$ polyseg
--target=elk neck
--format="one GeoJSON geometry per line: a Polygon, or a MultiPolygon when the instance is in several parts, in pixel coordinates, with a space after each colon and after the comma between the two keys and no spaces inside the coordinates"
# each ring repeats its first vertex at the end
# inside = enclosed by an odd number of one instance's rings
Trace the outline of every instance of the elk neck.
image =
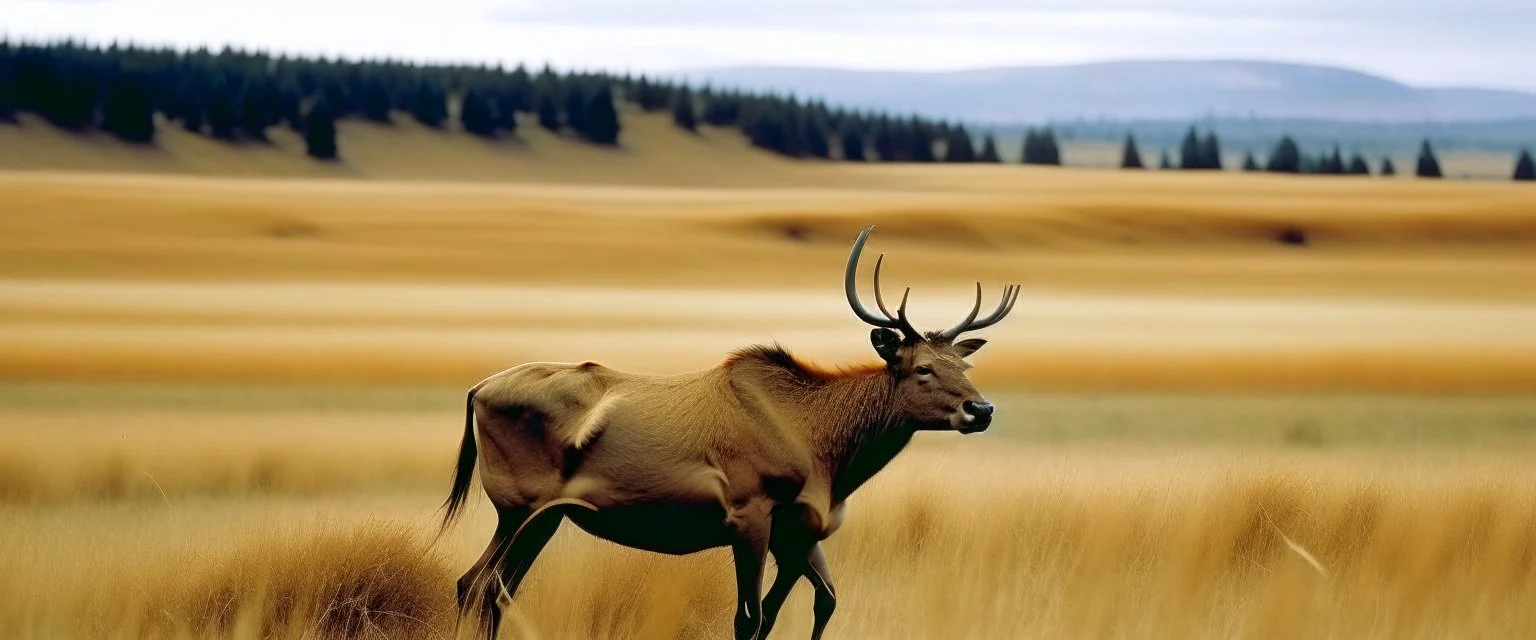
{"type": "Polygon", "coordinates": [[[756,346],[734,352],[725,364],[746,387],[767,392],[766,403],[794,418],[831,483],[832,498],[841,502],[891,462],[913,438],[914,430],[902,420],[896,409],[895,381],[883,363],[830,370],[803,363],[778,346],[756,346]]]}
{"type": "Polygon", "coordinates": [[[910,442],[915,432],[896,415],[894,382],[889,372],[881,371],[833,380],[806,391],[805,403],[810,410],[807,422],[810,439],[831,479],[833,501],[841,502],[888,465],[910,442]]]}

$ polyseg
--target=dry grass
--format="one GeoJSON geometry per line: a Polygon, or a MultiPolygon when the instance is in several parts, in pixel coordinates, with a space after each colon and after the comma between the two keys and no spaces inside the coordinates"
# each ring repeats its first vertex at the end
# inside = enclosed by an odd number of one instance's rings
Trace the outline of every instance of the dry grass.
{"type": "Polygon", "coordinates": [[[777,339],[817,360],[868,359],[860,324],[848,314],[836,288],[848,241],[862,224],[880,223],[873,251],[891,251],[890,280],[915,283],[913,315],[922,326],[946,325],[964,309],[967,281],[1024,282],[1026,295],[1014,318],[994,329],[977,378],[996,385],[1064,389],[1337,389],[1413,392],[1529,392],[1536,380],[1535,215],[1522,185],[1294,179],[1270,176],[1144,175],[1013,167],[873,167],[821,167],[842,182],[834,187],[687,188],[316,180],[232,179],[12,172],[0,180],[0,376],[11,378],[265,382],[273,381],[465,384],[518,361],[594,359],[625,369],[663,372],[708,367],[740,344],[777,339]],[[1288,224],[1308,229],[1309,247],[1282,247],[1273,239],[1288,224]]]}
{"type": "MultiPolygon", "coordinates": [[[[112,557],[82,544],[79,556],[60,560],[54,571],[73,577],[54,581],[54,591],[29,591],[21,581],[0,584],[10,603],[0,609],[7,617],[0,624],[10,637],[25,636],[99,638],[350,638],[399,639],[443,637],[452,626],[452,590],[444,590],[456,577],[448,560],[425,544],[407,524],[373,520],[361,516],[305,529],[270,526],[238,533],[234,541],[213,539],[193,530],[155,540],[152,547],[112,557]]],[[[21,562],[37,559],[20,556],[5,559],[21,562]]]]}
{"type": "MultiPolygon", "coordinates": [[[[1437,638],[1523,637],[1536,632],[1536,481],[1527,458],[1487,453],[1470,456],[1196,451],[1183,453],[1027,452],[994,445],[945,443],[919,446],[854,500],[850,524],[830,541],[829,554],[841,602],[831,631],[839,637],[1437,638]]],[[[242,500],[113,508],[81,505],[8,509],[8,538],[21,541],[0,551],[0,631],[11,637],[90,637],[223,628],[236,637],[272,637],[330,625],[392,637],[447,636],[453,577],[478,553],[490,531],[484,507],[442,547],[446,561],[424,554],[420,541],[439,496],[435,493],[374,498],[367,507],[343,496],[302,504],[242,500]],[[229,531],[279,517],[302,536],[270,536],[261,526],[226,540],[229,531]],[[396,525],[366,525],[382,517],[396,525]]],[[[620,549],[567,526],[537,563],[517,602],[512,624],[543,638],[719,638],[728,635],[732,594],[728,554],[716,551],[678,559],[620,549]]],[[[791,598],[778,637],[799,637],[810,631],[808,587],[791,598]]]]}
{"type": "MultiPolygon", "coordinates": [[[[595,359],[615,368],[652,373],[679,372],[713,366],[742,344],[779,341],[812,360],[829,363],[863,362],[871,358],[863,325],[853,317],[837,288],[730,291],[666,288],[317,284],[0,281],[0,376],[16,379],[264,383],[437,384],[461,387],[523,361],[595,359]]],[[[991,343],[976,359],[975,380],[992,388],[1146,390],[1373,391],[1447,394],[1536,392],[1536,306],[1522,300],[1487,301],[1303,298],[1033,294],[1026,296],[1010,320],[985,332],[991,343]]],[[[947,326],[967,303],[954,288],[929,286],[912,310],[920,326],[947,326]]]]}
{"type": "MultiPolygon", "coordinates": [[[[230,500],[281,496],[303,498],[443,489],[448,481],[463,420],[461,388],[271,388],[12,384],[0,389],[0,505],[138,504],[188,500],[230,500]]],[[[1264,450],[1420,451],[1448,447],[1460,451],[1536,452],[1536,396],[1439,396],[1187,393],[1018,393],[989,389],[989,398],[999,407],[998,422],[986,439],[1047,447],[1229,447],[1264,450]]]]}
{"type": "Polygon", "coordinates": [[[1159,176],[1019,167],[944,167],[925,172],[879,166],[854,170],[855,184],[841,187],[687,188],[316,180],[232,179],[13,172],[0,175],[0,276],[122,280],[452,282],[606,287],[823,288],[837,273],[850,239],[864,224],[879,223],[878,250],[893,251],[892,278],[923,283],[1016,279],[1036,290],[1272,295],[1276,293],[1467,298],[1529,297],[1536,224],[1527,188],[1517,184],[1347,182],[1267,176],[1159,176]],[[1308,247],[1282,246],[1276,236],[1292,224],[1307,229],[1308,247]]]}
{"type": "Polygon", "coordinates": [[[77,501],[153,501],[172,496],[232,497],[267,494],[308,496],[340,492],[432,487],[446,480],[455,441],[452,432],[463,416],[426,413],[347,412],[343,414],[291,412],[238,415],[224,411],[37,410],[4,411],[6,429],[0,437],[0,503],[55,503],[77,501]]]}
{"type": "MultiPolygon", "coordinates": [[[[1536,632],[1536,466],[1533,398],[1158,395],[999,395],[1003,422],[981,437],[928,434],[852,501],[849,524],[827,543],[841,602],[831,633],[846,638],[1136,637],[1141,638],[1521,638],[1536,632]]],[[[457,389],[259,389],[45,384],[0,387],[0,449],[35,466],[31,479],[0,474],[9,488],[0,517],[0,636],[20,638],[448,638],[454,580],[482,550],[492,526],[490,509],[478,498],[464,524],[428,549],[459,426],[457,389]],[[249,480],[262,464],[272,465],[264,481],[249,480]]],[[[719,550],[682,558],[646,554],[603,543],[567,525],[536,564],[509,617],[508,638],[727,638],[733,593],[729,554],[719,550]]],[[[804,637],[811,626],[808,588],[799,587],[774,637],[804,637]]]]}
{"type": "MultiPolygon", "coordinates": [[[[350,164],[329,170],[294,161],[286,133],[270,148],[237,151],[169,131],[164,148],[137,152],[96,139],[59,140],[34,127],[0,128],[1,164],[29,169],[0,173],[0,379],[0,631],[2,637],[445,637],[455,576],[480,553],[491,529],[485,506],[437,549],[425,546],[459,434],[462,388],[518,361],[596,359],[623,369],[663,372],[710,366],[741,343],[777,340],[820,362],[868,359],[869,347],[836,288],[849,239],[862,224],[881,224],[872,251],[890,251],[889,279],[915,283],[913,316],[923,326],[954,322],[972,279],[1024,281],[1025,296],[1011,321],[992,329],[973,375],[1007,417],[981,438],[926,438],[853,501],[850,524],[828,544],[841,602],[831,633],[849,638],[1452,638],[1536,636],[1536,399],[1536,225],[1528,189],[1518,185],[1112,172],[1012,167],[803,166],[747,152],[739,139],[690,138],[641,118],[628,151],[612,153],[557,141],[530,127],[526,146],[465,146],[412,127],[343,129],[350,164]],[[1274,236],[1290,225],[1307,230],[1307,247],[1281,246],[1274,236]],[[32,170],[89,167],[90,175],[32,170]],[[161,176],[111,174],[129,166],[161,176]],[[356,180],[405,177],[465,182],[356,180]]],[[[666,558],[607,545],[566,527],[536,566],[511,618],[526,638],[725,638],[733,597],[728,553],[666,558]]],[[[790,602],[777,638],[809,634],[810,600],[803,585],[790,602]]]]}

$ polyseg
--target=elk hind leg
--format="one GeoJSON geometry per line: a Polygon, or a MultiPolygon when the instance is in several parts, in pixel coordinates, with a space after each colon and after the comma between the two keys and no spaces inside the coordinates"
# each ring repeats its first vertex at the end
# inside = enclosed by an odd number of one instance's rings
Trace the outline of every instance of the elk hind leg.
{"type": "Polygon", "coordinates": [[[513,598],[536,558],[556,532],[568,512],[576,509],[597,510],[594,506],[584,501],[575,499],[559,499],[546,504],[528,516],[508,539],[505,553],[496,559],[496,574],[491,580],[483,596],[482,610],[490,614],[489,638],[495,638],[500,626],[502,615],[500,600],[504,593],[509,601],[513,598]]]}
{"type": "MultiPolygon", "coordinates": [[[[462,621],[474,597],[477,588],[490,588],[488,581],[501,563],[507,552],[514,534],[527,518],[531,510],[526,507],[498,509],[498,524],[486,549],[480,557],[457,581],[456,597],[458,608],[458,621],[462,621]]],[[[477,613],[484,617],[488,612],[483,609],[477,613]]],[[[484,630],[483,621],[480,629],[484,630]]]]}

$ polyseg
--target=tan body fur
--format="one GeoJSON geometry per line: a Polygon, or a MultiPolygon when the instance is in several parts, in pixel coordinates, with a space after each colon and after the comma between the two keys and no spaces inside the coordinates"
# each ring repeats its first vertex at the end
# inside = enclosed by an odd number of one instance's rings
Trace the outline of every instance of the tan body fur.
{"type": "Polygon", "coordinates": [[[854,431],[851,425],[828,422],[869,421],[876,416],[826,416],[820,420],[801,403],[807,395],[860,393],[870,397],[888,393],[880,370],[861,379],[808,379],[754,354],[737,357],[709,370],[674,376],[649,376],[620,372],[595,364],[530,363],[499,373],[476,386],[474,407],[482,449],[480,469],[487,495],[499,508],[538,508],[559,497],[580,500],[597,508],[599,513],[571,513],[572,521],[592,534],[631,546],[666,553],[687,553],[727,544],[733,516],[744,510],[801,505],[818,541],[833,533],[832,511],[846,496],[832,496],[834,467],[841,466],[833,440],[854,431]],[[645,511],[651,503],[666,503],[662,511],[645,511]],[[610,520],[602,514],[621,511],[626,515],[610,520]]]}
{"type": "Polygon", "coordinates": [[[498,510],[498,527],[486,551],[459,581],[460,616],[474,609],[489,617],[487,631],[493,638],[500,623],[499,597],[512,596],[543,547],[565,518],[589,534],[626,546],[668,554],[686,554],[717,547],[731,547],[737,576],[736,638],[766,638],[788,593],[802,576],[816,589],[813,639],[823,634],[836,600],[821,542],[841,526],[848,496],[893,460],[919,430],[983,431],[991,422],[992,406],[968,383],[964,358],[980,348],[984,339],[953,340],[961,331],[997,322],[1012,304],[1008,292],[994,314],[976,323],[976,311],[953,330],[920,334],[905,321],[905,300],[899,318],[874,316],[853,298],[852,271],[868,229],[855,245],[848,274],[850,299],[860,317],[877,326],[870,338],[884,362],[832,372],[807,365],[778,347],[756,346],[736,351],[715,368],[664,377],[621,372],[593,363],[528,363],[502,371],[475,385],[467,394],[465,431],[443,526],[450,525],[467,495],[471,475],[478,468],[486,495],[498,510]],[[772,552],[780,569],[766,596],[760,587],[766,554],[772,552]]]}

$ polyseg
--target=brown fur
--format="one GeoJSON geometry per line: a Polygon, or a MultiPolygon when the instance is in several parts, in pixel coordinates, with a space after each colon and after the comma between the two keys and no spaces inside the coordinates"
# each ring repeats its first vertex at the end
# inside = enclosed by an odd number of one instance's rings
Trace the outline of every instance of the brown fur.
{"type": "Polygon", "coordinates": [[[489,618],[484,628],[493,638],[500,621],[499,597],[514,594],[535,557],[565,518],[591,534],[625,546],[680,555],[728,545],[733,551],[738,582],[737,639],[765,638],[790,588],[803,576],[816,587],[814,638],[822,636],[836,599],[819,542],[834,533],[844,520],[846,499],[898,455],[919,429],[981,431],[990,423],[991,407],[967,380],[965,358],[985,342],[909,332],[903,339],[884,326],[870,336],[884,363],[830,369],[804,363],[781,347],[760,345],[737,350],[715,367],[672,376],[629,374],[594,363],[527,363],[493,375],[469,390],[460,456],[443,523],[445,529],[457,515],[477,466],[485,493],[498,510],[499,524],[485,553],[459,581],[460,614],[475,610],[489,618]],[[780,571],[765,597],[760,579],[768,552],[777,558],[780,571]]]}
{"type": "Polygon", "coordinates": [[[784,348],[776,345],[755,345],[743,348],[731,353],[721,365],[728,367],[738,362],[759,360],[777,364],[797,377],[811,383],[822,382],[839,379],[863,377],[885,370],[886,364],[873,362],[842,366],[831,368],[801,360],[784,348]]]}

